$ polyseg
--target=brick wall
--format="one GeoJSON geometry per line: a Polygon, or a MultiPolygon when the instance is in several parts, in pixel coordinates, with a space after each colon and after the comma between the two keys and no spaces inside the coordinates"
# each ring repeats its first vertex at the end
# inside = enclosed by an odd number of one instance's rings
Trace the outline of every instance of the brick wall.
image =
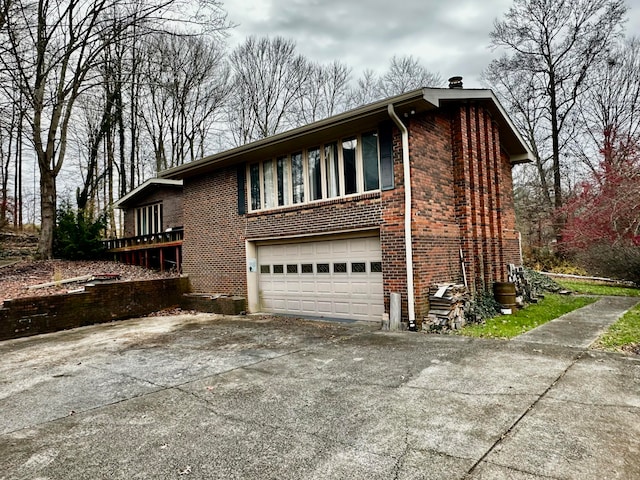
{"type": "Polygon", "coordinates": [[[404,224],[404,182],[401,133],[394,125],[393,132],[393,149],[394,189],[381,192],[382,208],[382,223],[380,229],[382,256],[382,262],[385,302],[385,311],[390,312],[390,293],[397,293],[401,294],[402,311],[405,316],[408,310],[406,274],[406,258],[404,224]]]}
{"type": "Polygon", "coordinates": [[[255,212],[247,215],[246,239],[256,239],[270,237],[284,237],[297,236],[301,234],[319,234],[360,229],[378,228],[381,222],[381,204],[379,192],[372,192],[349,198],[340,198],[324,201],[320,203],[306,205],[302,208],[294,206],[273,212],[255,212]]]}
{"type": "Polygon", "coordinates": [[[448,116],[431,112],[411,119],[409,123],[409,136],[412,183],[412,196],[413,208],[412,231],[414,243],[414,280],[416,300],[416,320],[425,316],[428,310],[428,294],[430,286],[435,283],[458,282],[462,280],[459,256],[460,243],[459,236],[459,228],[456,217],[450,122],[448,116]]]}
{"type": "Polygon", "coordinates": [[[245,233],[247,220],[245,215],[238,214],[237,203],[237,171],[235,167],[218,170],[213,174],[185,179],[184,184],[184,214],[186,218],[183,245],[183,271],[189,275],[194,291],[247,296],[245,233]]]}
{"type": "Polygon", "coordinates": [[[185,277],[176,278],[99,284],[86,286],[84,292],[40,297],[35,297],[5,300],[0,312],[0,340],[10,339],[90,325],[140,316],[172,306],[181,304],[183,294],[189,291],[189,279],[185,277]]]}
{"type": "Polygon", "coordinates": [[[511,167],[508,157],[500,148],[499,129],[487,110],[480,105],[472,102],[450,109],[455,186],[455,208],[460,228],[460,237],[464,254],[468,281],[473,291],[490,290],[494,281],[506,281],[506,263],[519,263],[517,236],[515,230],[515,212],[513,202],[511,167]]]}

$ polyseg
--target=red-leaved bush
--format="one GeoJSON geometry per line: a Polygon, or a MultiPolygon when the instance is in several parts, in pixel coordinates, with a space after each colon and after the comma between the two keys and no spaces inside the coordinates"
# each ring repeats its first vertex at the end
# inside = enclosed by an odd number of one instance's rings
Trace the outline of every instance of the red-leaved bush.
{"type": "Polygon", "coordinates": [[[624,142],[615,142],[615,147],[609,146],[601,152],[603,157],[598,169],[580,186],[580,190],[565,206],[560,213],[565,219],[565,224],[562,234],[562,250],[574,258],[587,269],[595,273],[608,275],[640,282],[640,156],[636,142],[624,142]]]}

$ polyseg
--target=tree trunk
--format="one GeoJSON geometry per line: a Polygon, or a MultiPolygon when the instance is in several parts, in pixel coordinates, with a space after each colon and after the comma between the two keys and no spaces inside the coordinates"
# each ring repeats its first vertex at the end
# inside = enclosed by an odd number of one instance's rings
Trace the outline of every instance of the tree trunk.
{"type": "Polygon", "coordinates": [[[54,172],[49,169],[40,167],[40,188],[41,226],[40,234],[37,253],[37,258],[42,259],[49,259],[53,258],[53,240],[56,215],[56,180],[54,172]]]}
{"type": "Polygon", "coordinates": [[[22,198],[22,151],[23,129],[24,112],[22,106],[22,99],[20,99],[19,107],[20,111],[19,120],[17,126],[17,139],[15,157],[14,197],[14,229],[22,229],[23,225],[22,198]]]}
{"type": "Polygon", "coordinates": [[[549,84],[550,106],[551,133],[552,145],[553,172],[554,182],[554,205],[556,209],[562,208],[563,203],[561,185],[560,149],[559,144],[558,108],[557,103],[556,89],[554,72],[553,69],[550,73],[549,84]]]}

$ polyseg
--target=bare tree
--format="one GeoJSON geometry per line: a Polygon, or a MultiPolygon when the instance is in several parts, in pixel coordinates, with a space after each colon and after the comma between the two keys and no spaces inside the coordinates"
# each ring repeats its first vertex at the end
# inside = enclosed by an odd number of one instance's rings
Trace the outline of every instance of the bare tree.
{"type": "Polygon", "coordinates": [[[310,72],[304,83],[303,89],[297,103],[297,124],[302,125],[331,116],[346,109],[348,96],[348,86],[350,78],[350,68],[338,61],[334,61],[328,65],[314,64],[310,65],[310,72]]]}
{"type": "Polygon", "coordinates": [[[431,72],[425,67],[419,63],[418,59],[412,56],[397,56],[395,55],[391,58],[388,70],[380,78],[378,85],[379,97],[384,98],[396,95],[423,87],[441,87],[443,84],[443,80],[439,73],[435,73],[431,72]]]}
{"type": "Polygon", "coordinates": [[[535,175],[526,181],[530,188],[533,185],[540,200],[538,206],[543,206],[542,211],[549,212],[553,206],[550,185],[552,181],[552,157],[549,145],[549,136],[545,126],[546,99],[538,94],[543,87],[539,83],[541,78],[529,75],[525,72],[509,68],[505,63],[510,62],[509,58],[503,57],[491,63],[482,76],[483,80],[494,92],[510,113],[518,129],[523,135],[535,158],[534,167],[535,175]]]}
{"type": "Polygon", "coordinates": [[[591,89],[580,100],[579,117],[581,130],[584,134],[571,144],[571,152],[586,165],[593,175],[601,169],[601,161],[614,168],[622,161],[630,156],[640,142],[640,38],[631,38],[619,45],[612,47],[597,69],[590,76],[591,89]]]}
{"type": "Polygon", "coordinates": [[[378,77],[373,71],[368,69],[364,71],[362,77],[358,80],[357,85],[350,93],[350,106],[355,107],[424,87],[439,87],[443,86],[443,80],[439,73],[431,72],[413,56],[399,56],[395,55],[390,59],[388,70],[378,77]]]}
{"type": "Polygon", "coordinates": [[[224,60],[224,52],[221,44],[216,38],[158,34],[153,37],[147,46],[142,76],[143,87],[141,92],[147,101],[142,104],[141,117],[153,146],[156,172],[201,157],[209,146],[211,130],[230,91],[229,70],[224,60]]]}
{"type": "Polygon", "coordinates": [[[12,0],[0,0],[0,28],[2,28],[5,22],[9,12],[11,1],[12,0]]]}
{"type": "Polygon", "coordinates": [[[492,46],[506,49],[506,55],[492,64],[491,69],[495,71],[520,72],[533,80],[527,83],[535,89],[531,94],[545,99],[544,108],[545,121],[539,127],[547,129],[551,145],[554,205],[557,209],[563,205],[561,156],[563,151],[563,132],[573,127],[572,118],[579,99],[588,88],[587,76],[606,51],[607,46],[620,35],[627,10],[623,0],[514,0],[514,4],[501,20],[495,22],[491,38],[492,46]]]}
{"type": "Polygon", "coordinates": [[[295,43],[282,37],[268,38],[250,37],[231,53],[230,61],[233,72],[234,92],[228,115],[228,119],[234,136],[233,141],[237,145],[269,136],[296,125],[295,106],[304,91],[305,82],[311,71],[310,63],[295,51],[295,43]]]}
{"type": "Polygon", "coordinates": [[[349,108],[355,108],[372,102],[379,99],[378,83],[378,79],[374,71],[370,69],[366,69],[358,80],[356,85],[349,93],[348,104],[349,102],[349,108]]]}
{"type": "MultiPolygon", "coordinates": [[[[64,162],[70,125],[76,101],[85,90],[95,85],[95,70],[105,48],[131,35],[133,25],[146,25],[148,29],[161,28],[163,15],[175,22],[180,18],[180,9],[176,9],[177,0],[158,0],[134,3],[122,0],[12,0],[0,33],[0,63],[11,78],[13,84],[20,86],[28,108],[28,121],[31,127],[33,147],[36,153],[40,176],[40,202],[41,226],[38,253],[41,258],[51,258],[56,207],[56,180],[64,162]]],[[[189,14],[190,22],[198,22],[200,18],[189,14]]],[[[209,2],[216,9],[216,0],[209,2]]]]}

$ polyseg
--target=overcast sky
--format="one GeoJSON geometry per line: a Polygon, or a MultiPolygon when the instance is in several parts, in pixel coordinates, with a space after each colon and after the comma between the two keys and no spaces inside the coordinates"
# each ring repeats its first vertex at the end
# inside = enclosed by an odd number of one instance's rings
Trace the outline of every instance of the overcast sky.
{"type": "MultiPolygon", "coordinates": [[[[281,36],[295,40],[299,52],[309,59],[323,63],[337,59],[353,68],[352,76],[356,80],[366,68],[380,72],[385,70],[392,55],[412,55],[431,71],[440,73],[444,80],[455,75],[463,75],[466,88],[482,87],[479,77],[481,72],[496,55],[488,46],[494,19],[503,15],[511,4],[510,0],[267,0],[224,0],[229,20],[239,25],[231,32],[230,47],[240,43],[248,36],[281,36]]],[[[627,33],[640,36],[640,0],[626,0],[629,7],[627,33]]]]}

